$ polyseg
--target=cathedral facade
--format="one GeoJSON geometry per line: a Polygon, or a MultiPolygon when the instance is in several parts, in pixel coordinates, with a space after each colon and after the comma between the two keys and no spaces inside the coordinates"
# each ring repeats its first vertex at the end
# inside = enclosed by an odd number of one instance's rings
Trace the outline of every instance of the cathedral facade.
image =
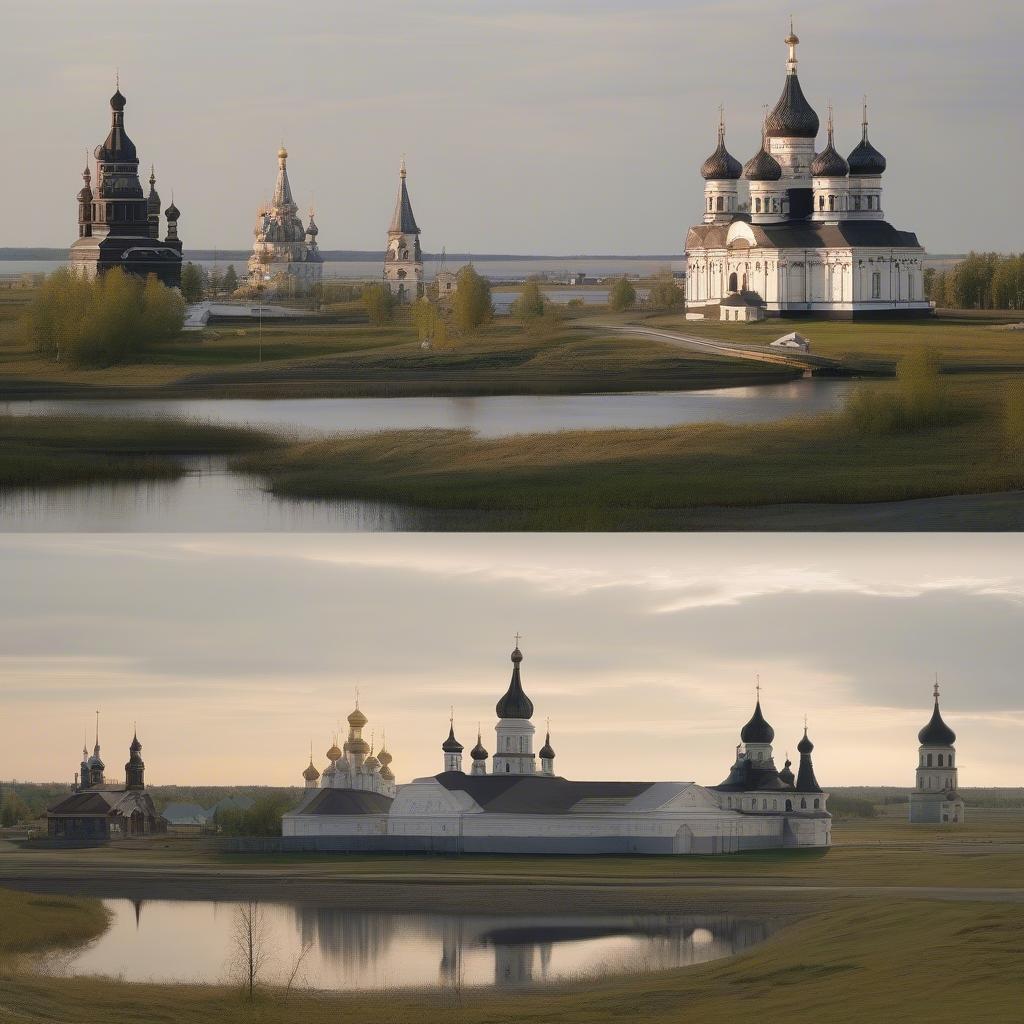
{"type": "Polygon", "coordinates": [[[315,222],[314,211],[310,210],[308,226],[304,225],[298,214],[298,206],[294,201],[287,171],[288,152],[282,144],[278,152],[278,171],[272,201],[259,207],[254,233],[255,239],[252,252],[248,262],[248,279],[251,286],[258,289],[277,290],[294,286],[304,293],[322,280],[323,263],[317,240],[319,229],[315,222]]]}
{"type": "MultiPolygon", "coordinates": [[[[455,736],[453,719],[441,747],[442,771],[407,783],[386,789],[377,781],[364,785],[349,760],[349,774],[326,784],[311,762],[304,775],[310,794],[281,821],[285,849],[581,854],[590,853],[713,854],[774,847],[821,847],[830,845],[831,822],[825,793],[814,776],[811,742],[806,731],[797,746],[801,762],[795,776],[788,758],[780,771],[773,761],[774,731],[765,719],[758,699],[752,717],[740,731],[740,742],[727,777],[717,786],[686,782],[571,781],[557,774],[549,728],[541,748],[535,751],[534,704],[524,691],[521,670],[523,656],[517,645],[512,654],[512,675],[507,690],[497,703],[494,753],[486,751],[479,730],[466,766],[463,746],[455,736]]],[[[372,765],[368,776],[381,775],[372,765]]]]}
{"type": "Polygon", "coordinates": [[[165,237],[160,240],[161,201],[155,187],[155,171],[151,168],[148,195],[144,193],[139,174],[139,159],[135,145],[126,133],[124,112],[127,102],[118,87],[110,100],[111,126],[105,141],[94,149],[95,183],[87,159],[83,174],[83,186],[78,195],[78,236],[70,248],[69,263],[70,267],[90,279],[116,266],[141,278],[153,274],[168,287],[180,287],[183,248],[176,229],[180,212],[172,201],[164,212],[167,228],[165,237]]]}
{"type": "Polygon", "coordinates": [[[860,140],[845,159],[838,150],[831,111],[828,118],[825,147],[818,153],[819,117],[805,97],[797,73],[797,37],[790,28],[785,84],[778,102],[764,120],[760,149],[744,166],[726,148],[724,118],[720,118],[717,147],[700,168],[705,181],[703,223],[690,227],[685,242],[687,305],[693,315],[725,319],[729,310],[757,308],[766,316],[808,316],[841,319],[930,315],[933,309],[923,293],[924,251],[914,233],[896,229],[885,219],[882,182],[887,160],[869,141],[865,100],[860,140]]]}

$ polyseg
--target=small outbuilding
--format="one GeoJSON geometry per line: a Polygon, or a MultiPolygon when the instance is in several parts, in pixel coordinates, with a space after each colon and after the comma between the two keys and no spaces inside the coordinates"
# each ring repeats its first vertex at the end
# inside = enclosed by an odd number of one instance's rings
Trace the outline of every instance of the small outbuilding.
{"type": "Polygon", "coordinates": [[[724,321],[747,322],[759,321],[765,319],[764,303],[757,293],[747,291],[731,292],[720,304],[720,319],[724,321]]]}

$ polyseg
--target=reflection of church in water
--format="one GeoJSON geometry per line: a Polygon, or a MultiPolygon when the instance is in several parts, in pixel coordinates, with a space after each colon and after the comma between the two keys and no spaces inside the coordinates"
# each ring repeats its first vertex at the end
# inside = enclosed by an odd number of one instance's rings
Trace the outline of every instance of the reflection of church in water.
{"type": "Polygon", "coordinates": [[[383,747],[376,755],[361,735],[368,721],[358,706],[349,717],[350,735],[342,749],[333,743],[323,773],[311,761],[303,773],[308,795],[282,819],[284,849],[441,852],[706,854],[775,847],[829,846],[831,817],[826,808],[828,796],[816,781],[812,761],[813,744],[806,731],[797,744],[800,768],[794,774],[788,757],[780,770],[773,761],[774,730],[764,717],[759,698],[751,718],[740,731],[740,741],[726,780],[712,787],[690,782],[571,781],[557,774],[549,729],[540,750],[535,752],[534,704],[524,690],[521,672],[523,656],[518,647],[512,652],[512,680],[496,705],[495,750],[489,754],[478,731],[468,772],[463,767],[464,748],[455,735],[453,719],[441,747],[443,771],[397,786],[390,768],[391,756],[383,747]]]}

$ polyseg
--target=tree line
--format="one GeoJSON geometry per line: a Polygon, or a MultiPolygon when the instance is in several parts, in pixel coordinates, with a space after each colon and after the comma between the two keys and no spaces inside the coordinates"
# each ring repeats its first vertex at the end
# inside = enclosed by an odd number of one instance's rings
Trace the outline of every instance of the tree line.
{"type": "Polygon", "coordinates": [[[947,271],[925,270],[925,289],[927,297],[936,303],[936,307],[948,309],[977,309],[1010,310],[1024,309],[1024,255],[973,252],[947,271]]]}

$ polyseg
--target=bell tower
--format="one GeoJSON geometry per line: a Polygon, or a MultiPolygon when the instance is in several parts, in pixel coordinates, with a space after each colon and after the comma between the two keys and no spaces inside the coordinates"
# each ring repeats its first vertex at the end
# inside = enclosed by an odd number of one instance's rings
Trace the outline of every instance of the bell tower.
{"type": "Polygon", "coordinates": [[[423,293],[423,262],[420,244],[420,231],[414,216],[406,184],[407,167],[403,156],[400,167],[400,184],[394,212],[388,232],[384,269],[384,280],[391,293],[402,303],[415,302],[423,293]]]}

